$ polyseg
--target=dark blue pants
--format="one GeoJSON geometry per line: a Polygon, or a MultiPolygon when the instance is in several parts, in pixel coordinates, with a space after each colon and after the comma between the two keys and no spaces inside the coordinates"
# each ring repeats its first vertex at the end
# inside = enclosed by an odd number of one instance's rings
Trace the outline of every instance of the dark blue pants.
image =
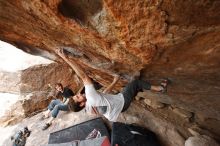
{"type": "Polygon", "coordinates": [[[56,118],[60,110],[63,111],[69,111],[68,105],[63,104],[59,99],[55,99],[57,100],[52,100],[48,107],[48,108],[51,112],[52,117],[56,118]]]}
{"type": "Polygon", "coordinates": [[[143,89],[148,90],[152,89],[151,88],[151,84],[148,82],[141,80],[135,80],[131,82],[126,85],[123,90],[122,93],[124,97],[124,106],[122,112],[126,111],[130,105],[134,98],[137,94],[139,92],[143,91],[143,89]]]}

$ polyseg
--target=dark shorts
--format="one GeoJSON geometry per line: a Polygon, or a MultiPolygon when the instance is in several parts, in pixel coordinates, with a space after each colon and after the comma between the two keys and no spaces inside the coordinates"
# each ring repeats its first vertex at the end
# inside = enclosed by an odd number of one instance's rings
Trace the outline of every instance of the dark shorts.
{"type": "Polygon", "coordinates": [[[126,111],[130,105],[131,103],[134,99],[134,98],[137,94],[139,92],[143,91],[143,89],[148,90],[152,89],[151,88],[151,84],[148,82],[140,80],[135,80],[131,82],[126,85],[123,90],[122,93],[124,97],[124,106],[122,110],[122,112],[126,111]]]}

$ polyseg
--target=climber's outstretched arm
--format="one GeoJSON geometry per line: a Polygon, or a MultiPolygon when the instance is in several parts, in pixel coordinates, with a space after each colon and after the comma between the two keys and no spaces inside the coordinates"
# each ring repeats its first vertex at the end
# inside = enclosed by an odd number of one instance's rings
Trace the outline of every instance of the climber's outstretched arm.
{"type": "Polygon", "coordinates": [[[84,85],[91,84],[92,84],[92,80],[88,77],[81,67],[74,61],[76,60],[72,60],[70,61],[68,57],[68,56],[65,55],[63,51],[63,49],[57,49],[56,52],[69,66],[70,64],[70,66],[75,72],[82,80],[84,84],[84,85]]]}
{"type": "Polygon", "coordinates": [[[113,88],[118,81],[120,77],[119,75],[115,75],[113,80],[111,84],[103,91],[103,93],[107,93],[111,92],[113,88]]]}

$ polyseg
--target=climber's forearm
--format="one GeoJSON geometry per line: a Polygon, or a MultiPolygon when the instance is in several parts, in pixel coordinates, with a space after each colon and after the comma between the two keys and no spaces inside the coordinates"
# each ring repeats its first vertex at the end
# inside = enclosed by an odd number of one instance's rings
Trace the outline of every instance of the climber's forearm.
{"type": "Polygon", "coordinates": [[[115,85],[118,81],[119,80],[119,76],[115,76],[113,81],[103,92],[103,93],[107,93],[111,92],[115,85]]]}
{"type": "Polygon", "coordinates": [[[92,82],[91,80],[86,74],[81,67],[77,64],[75,60],[71,61],[70,60],[63,52],[64,51],[58,50],[57,53],[69,66],[70,64],[70,66],[75,72],[82,80],[84,84],[91,84],[92,82]]]}

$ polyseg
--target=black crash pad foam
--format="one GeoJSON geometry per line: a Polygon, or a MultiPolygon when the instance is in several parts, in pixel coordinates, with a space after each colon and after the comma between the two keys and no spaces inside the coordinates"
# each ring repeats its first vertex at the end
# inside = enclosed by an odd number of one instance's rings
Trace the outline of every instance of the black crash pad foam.
{"type": "Polygon", "coordinates": [[[95,119],[94,119],[87,121],[84,122],[67,128],[61,130],[53,133],[50,133],[49,140],[48,144],[65,143],[70,142],[76,140],[85,140],[85,139],[89,134],[90,133],[95,129],[96,129],[101,132],[101,136],[106,136],[110,139],[108,131],[102,119],[103,118],[97,118],[95,119]]]}

